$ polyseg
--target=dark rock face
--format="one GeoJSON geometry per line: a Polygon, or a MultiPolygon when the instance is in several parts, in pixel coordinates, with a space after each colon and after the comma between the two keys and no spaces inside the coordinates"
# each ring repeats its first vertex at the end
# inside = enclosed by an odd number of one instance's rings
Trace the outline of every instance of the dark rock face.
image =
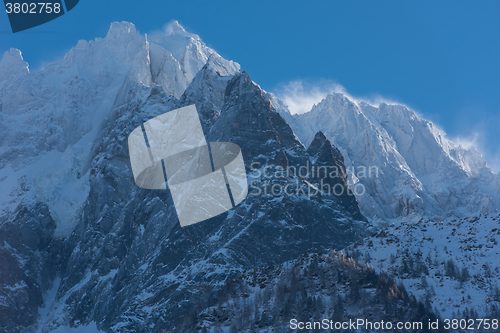
{"type": "Polygon", "coordinates": [[[321,131],[316,134],[307,151],[314,162],[314,168],[315,172],[314,179],[323,192],[328,192],[337,196],[347,210],[347,211],[354,212],[357,219],[363,219],[358,207],[356,200],[348,185],[347,171],[344,162],[344,158],[338,149],[326,138],[321,131]]]}
{"type": "Polygon", "coordinates": [[[196,75],[191,83],[180,98],[180,104],[187,105],[196,104],[204,132],[208,132],[221,113],[222,108],[224,104],[225,89],[228,82],[237,72],[232,71],[235,69],[228,69],[227,62],[219,56],[214,54],[210,57],[205,65],[196,75]]]}
{"type": "Polygon", "coordinates": [[[25,328],[35,324],[37,320],[39,307],[44,306],[43,294],[49,290],[56,275],[56,268],[60,267],[61,242],[53,239],[53,235],[56,225],[50,214],[48,207],[43,203],[38,203],[33,206],[20,206],[12,220],[6,220],[0,221],[0,328],[1,332],[22,332],[25,328]]]}
{"type": "MultiPolygon", "coordinates": [[[[151,88],[136,86],[137,95],[130,95],[130,103],[115,106],[113,116],[101,131],[102,135],[95,144],[90,169],[90,193],[82,211],[78,226],[65,242],[60,256],[48,255],[47,264],[52,275],[59,273],[61,278],[56,300],[64,310],[62,319],[57,313],[49,314],[46,329],[55,321],[76,325],[96,321],[100,328],[108,332],[158,332],[177,326],[200,304],[209,306],[217,297],[218,289],[229,276],[247,269],[274,265],[296,258],[309,249],[342,248],[361,237],[367,225],[353,198],[326,194],[309,196],[308,191],[316,186],[322,178],[309,174],[302,176],[295,174],[279,175],[275,172],[310,165],[334,165],[344,169],[342,155],[326,140],[317,139],[308,150],[298,141],[290,127],[274,109],[269,97],[243,71],[231,79],[218,76],[207,66],[179,101],[155,86],[151,88]],[[197,104],[207,135],[207,141],[229,141],[238,144],[242,150],[249,179],[254,186],[245,200],[233,210],[203,222],[180,228],[169,191],[144,190],[135,186],[128,156],[127,137],[131,130],[147,120],[176,108],[193,103],[197,104]],[[266,194],[264,190],[270,185],[288,187],[289,192],[266,194]],[[203,95],[195,93],[197,86],[208,87],[203,95]],[[213,97],[223,103],[206,103],[213,97]]],[[[51,246],[54,241],[45,231],[36,233],[38,238],[28,230],[23,237],[32,247],[28,255],[51,246]]],[[[25,301],[34,309],[43,303],[42,294],[47,288],[40,287],[34,300],[25,301]]],[[[36,223],[50,232],[50,220],[43,219],[36,223]]],[[[346,177],[332,180],[346,185],[346,177]]],[[[50,275],[39,279],[51,281],[50,275]]],[[[27,327],[34,319],[21,324],[27,327]]],[[[15,318],[10,312],[5,318],[15,318]]]]}
{"type": "Polygon", "coordinates": [[[255,161],[272,163],[284,167],[305,161],[305,150],[283,118],[274,110],[270,100],[265,94],[249,77],[247,73],[243,72],[228,82],[225,94],[225,103],[221,117],[212,127],[208,136],[212,140],[231,141],[236,143],[241,147],[245,161],[255,161]],[[293,158],[297,154],[297,158],[293,158]]]}

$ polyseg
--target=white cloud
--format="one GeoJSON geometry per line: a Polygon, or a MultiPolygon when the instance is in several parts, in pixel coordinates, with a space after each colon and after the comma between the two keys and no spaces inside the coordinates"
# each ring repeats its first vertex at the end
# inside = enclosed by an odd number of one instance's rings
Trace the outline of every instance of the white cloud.
{"type": "Polygon", "coordinates": [[[186,30],[180,25],[178,21],[174,20],[173,20],[171,21],[165,25],[164,26],[163,30],[164,30],[166,35],[170,35],[179,30],[184,31],[186,30]]]}
{"type": "Polygon", "coordinates": [[[185,31],[184,27],[177,21],[176,20],[172,20],[167,23],[163,25],[164,26],[160,29],[155,29],[147,33],[148,36],[164,35],[168,36],[172,34],[176,31],[182,30],[185,31]]]}
{"type": "Polygon", "coordinates": [[[322,100],[329,94],[333,92],[340,92],[345,93],[346,91],[344,87],[332,80],[318,80],[313,83],[305,80],[295,80],[279,86],[275,91],[274,94],[286,104],[292,114],[299,114],[309,112],[314,104],[318,103],[322,100]]]}
{"type": "Polygon", "coordinates": [[[479,121],[477,124],[468,125],[473,129],[468,136],[457,136],[449,139],[455,144],[467,150],[475,150],[481,154],[487,165],[493,172],[498,173],[500,172],[500,149],[496,143],[497,142],[495,130],[490,130],[488,125],[485,125],[483,121],[479,121]]]}
{"type": "Polygon", "coordinates": [[[355,103],[364,102],[376,106],[383,102],[387,104],[404,104],[393,100],[388,99],[379,95],[373,95],[369,97],[356,97],[348,93],[345,87],[333,80],[322,79],[314,80],[315,81],[299,79],[278,86],[278,88],[274,90],[274,94],[286,104],[292,114],[300,114],[309,112],[314,105],[322,101],[328,94],[334,93],[341,93],[355,103]]]}
{"type": "Polygon", "coordinates": [[[474,149],[480,151],[479,146],[480,137],[480,133],[476,132],[474,132],[468,137],[464,137],[460,136],[452,138],[451,141],[455,144],[467,150],[474,149]]]}

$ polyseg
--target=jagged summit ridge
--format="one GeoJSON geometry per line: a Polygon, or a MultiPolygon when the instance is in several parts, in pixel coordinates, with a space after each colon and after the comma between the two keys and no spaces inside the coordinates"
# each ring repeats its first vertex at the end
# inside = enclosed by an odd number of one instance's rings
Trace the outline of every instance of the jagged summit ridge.
{"type": "Polygon", "coordinates": [[[342,93],[332,93],[305,114],[291,116],[286,109],[280,109],[282,114],[288,119],[295,132],[306,145],[310,142],[318,131],[322,131],[341,152],[344,157],[348,168],[377,167],[378,177],[358,177],[351,173],[352,183],[364,184],[367,192],[357,198],[363,213],[367,216],[385,219],[411,215],[436,217],[465,216],[472,214],[495,212],[500,206],[500,188],[497,183],[498,178],[487,166],[480,154],[475,149],[466,149],[448,139],[443,131],[431,122],[421,117],[404,105],[381,103],[377,107],[362,101],[354,101],[342,93]]]}
{"type": "Polygon", "coordinates": [[[11,78],[16,75],[22,76],[24,74],[29,74],[29,67],[28,63],[24,61],[20,50],[13,48],[9,49],[11,50],[5,52],[3,57],[0,63],[0,73],[2,73],[2,76],[0,76],[0,82],[5,81],[11,78]]]}

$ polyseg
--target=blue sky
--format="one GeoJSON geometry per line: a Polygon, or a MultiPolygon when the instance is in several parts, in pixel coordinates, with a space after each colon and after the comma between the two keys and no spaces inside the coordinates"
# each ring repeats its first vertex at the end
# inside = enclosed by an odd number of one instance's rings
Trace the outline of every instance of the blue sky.
{"type": "Polygon", "coordinates": [[[0,49],[2,53],[12,47],[19,48],[33,70],[39,69],[44,62],[58,60],[80,39],[87,40],[105,36],[111,21],[132,21],[141,33],[151,33],[162,29],[167,22],[176,19],[188,30],[197,34],[224,57],[239,62],[255,81],[268,91],[279,92],[291,81],[303,82],[303,93],[306,97],[338,83],[354,96],[373,99],[378,96],[405,103],[445,129],[449,136],[473,140],[496,170],[500,169],[500,137],[497,133],[500,121],[500,1],[494,1],[313,1],[149,1],[105,0],[80,0],[79,4],[69,13],[53,21],[28,31],[12,34],[5,13],[0,13],[0,49]]]}

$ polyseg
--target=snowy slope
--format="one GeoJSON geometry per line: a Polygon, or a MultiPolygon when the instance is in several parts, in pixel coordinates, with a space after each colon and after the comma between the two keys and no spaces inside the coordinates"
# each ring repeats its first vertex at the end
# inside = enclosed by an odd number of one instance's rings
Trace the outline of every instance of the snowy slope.
{"type": "Polygon", "coordinates": [[[421,117],[403,105],[381,103],[377,106],[351,100],[341,93],[332,93],[312,108],[310,112],[298,115],[289,115],[287,108],[278,108],[290,124],[303,143],[308,144],[318,131],[322,131],[341,151],[346,161],[346,166],[351,168],[352,181],[363,185],[366,192],[356,196],[363,213],[367,217],[394,218],[402,216],[434,216],[443,218],[449,216],[465,216],[477,213],[488,213],[496,211],[500,203],[498,176],[489,169],[478,151],[464,148],[447,138],[444,132],[431,122],[421,117]],[[365,172],[370,167],[371,173],[365,172]]]}
{"type": "Polygon", "coordinates": [[[384,269],[392,276],[403,282],[408,290],[422,300],[429,299],[443,318],[460,318],[466,311],[474,310],[478,315],[472,318],[482,318],[493,315],[492,306],[500,310],[500,266],[498,241],[500,241],[500,215],[495,214],[443,221],[424,220],[417,223],[397,223],[361,242],[347,248],[348,253],[380,269],[384,269]]]}
{"type": "MultiPolygon", "coordinates": [[[[304,323],[318,322],[326,318],[338,323],[362,318],[370,322],[382,320],[394,323],[398,321],[425,322],[434,317],[433,309],[407,291],[403,285],[383,272],[378,272],[373,266],[357,261],[341,252],[331,251],[321,254],[312,249],[310,253],[278,266],[250,270],[235,276],[227,281],[220,294],[218,301],[213,305],[196,313],[194,318],[187,318],[185,327],[191,321],[195,321],[202,332],[252,332],[292,332],[301,330],[290,327],[292,318],[304,323]]],[[[341,331],[341,329],[330,329],[316,325],[316,329],[304,329],[308,332],[326,332],[341,331]]],[[[358,330],[364,332],[379,332],[384,330],[358,330]]],[[[416,330],[405,330],[409,332],[420,332],[416,330]]]]}

